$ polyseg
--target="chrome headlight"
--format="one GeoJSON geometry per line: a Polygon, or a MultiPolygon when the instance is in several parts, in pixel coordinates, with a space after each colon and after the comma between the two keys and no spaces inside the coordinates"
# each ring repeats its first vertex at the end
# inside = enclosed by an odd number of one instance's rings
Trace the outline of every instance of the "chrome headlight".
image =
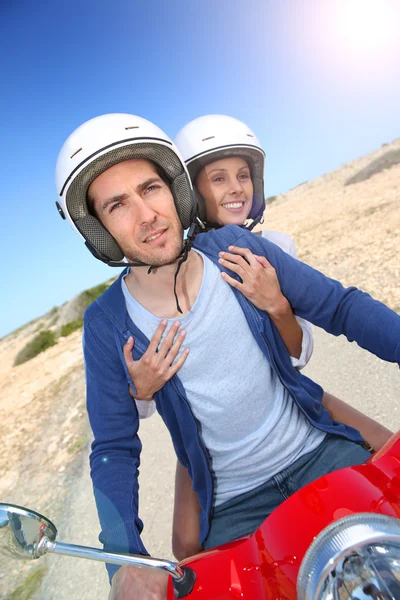
{"type": "Polygon", "coordinates": [[[297,584],[297,600],[400,600],[400,520],[385,515],[369,513],[359,513],[336,521],[321,532],[313,542],[305,555],[300,568],[297,584]]]}

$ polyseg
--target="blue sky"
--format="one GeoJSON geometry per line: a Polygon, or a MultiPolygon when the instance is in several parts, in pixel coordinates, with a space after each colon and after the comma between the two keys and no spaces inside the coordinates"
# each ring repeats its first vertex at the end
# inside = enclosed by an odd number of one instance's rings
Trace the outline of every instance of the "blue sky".
{"type": "Polygon", "coordinates": [[[64,2],[5,0],[0,9],[2,93],[0,99],[2,130],[0,152],[2,180],[0,252],[2,256],[0,310],[0,336],[71,298],[80,291],[110,278],[118,272],[94,260],[69,225],[58,217],[55,206],[54,166],[59,149],[70,132],[87,119],[108,112],[129,112],[151,119],[172,137],[188,120],[207,113],[225,113],[245,121],[259,137],[267,153],[266,196],[284,192],[400,136],[400,35],[400,3],[396,0],[164,0],[71,0],[64,2]]]}

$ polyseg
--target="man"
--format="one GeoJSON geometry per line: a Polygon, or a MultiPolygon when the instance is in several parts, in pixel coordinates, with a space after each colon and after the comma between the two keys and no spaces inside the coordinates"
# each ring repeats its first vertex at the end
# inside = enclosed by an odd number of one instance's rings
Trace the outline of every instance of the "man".
{"type": "MultiPolygon", "coordinates": [[[[137,433],[140,420],[132,396],[140,397],[125,362],[124,347],[133,338],[133,359],[146,370],[146,357],[162,354],[159,360],[172,364],[181,340],[173,342],[177,327],[161,341],[166,319],[173,325],[177,317],[185,328],[190,354],[180,353],[179,378],[175,373],[155,395],[157,409],[169,429],[179,461],[187,468],[201,505],[200,542],[207,548],[252,531],[286,496],[288,479],[294,479],[298,488],[331,470],[363,462],[369,455],[359,443],[363,440],[356,430],[331,420],[321,403],[322,389],[294,368],[284,344],[269,318],[224,281],[219,272],[230,271],[219,262],[220,252],[235,247],[223,257],[229,266],[240,265],[242,275],[253,266],[253,254],[265,256],[276,270],[283,293],[295,313],[334,334],[343,334],[385,360],[400,363],[400,317],[356,288],[343,289],[342,285],[287,255],[274,244],[233,225],[198,236],[190,253],[190,240],[183,245],[183,232],[196,220],[192,189],[184,164],[168,137],[152,123],[131,115],[103,115],[84,124],[71,135],[62,148],[57,165],[57,186],[61,201],[58,208],[85,240],[86,245],[96,257],[111,265],[133,265],[85,313],[84,345],[88,411],[94,435],[91,458],[91,472],[102,531],[100,538],[108,551],[147,553],[139,537],[143,526],[138,516],[138,488],[137,475],[141,446],[137,433]]],[[[166,578],[164,574],[107,565],[112,582],[111,598],[165,598],[166,578]]]]}

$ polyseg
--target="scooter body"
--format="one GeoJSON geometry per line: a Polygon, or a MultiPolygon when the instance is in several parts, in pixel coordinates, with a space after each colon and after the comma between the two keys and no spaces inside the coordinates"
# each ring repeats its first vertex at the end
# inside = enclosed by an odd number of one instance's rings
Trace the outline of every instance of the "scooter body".
{"type": "MultiPolygon", "coordinates": [[[[301,563],[308,548],[318,534],[334,521],[356,513],[378,513],[400,518],[400,433],[390,439],[386,446],[365,464],[336,471],[318,479],[300,490],[280,505],[252,535],[198,555],[180,563],[196,571],[196,583],[189,597],[197,600],[230,600],[234,599],[257,600],[296,600],[297,579],[301,563]]],[[[173,588],[169,586],[168,599],[174,599],[173,588]]]]}
{"type": "Polygon", "coordinates": [[[217,548],[199,554],[179,564],[156,558],[104,552],[100,549],[83,547],[56,541],[57,531],[55,525],[44,516],[23,507],[0,503],[0,550],[9,557],[30,560],[39,558],[46,553],[60,554],[140,568],[161,569],[171,575],[168,585],[168,599],[189,598],[196,600],[304,600],[358,598],[360,588],[363,599],[398,600],[400,596],[400,432],[364,464],[335,471],[307,485],[282,503],[253,534],[217,548]],[[356,593],[339,594],[328,590],[339,587],[345,589],[352,585],[356,593]]]}

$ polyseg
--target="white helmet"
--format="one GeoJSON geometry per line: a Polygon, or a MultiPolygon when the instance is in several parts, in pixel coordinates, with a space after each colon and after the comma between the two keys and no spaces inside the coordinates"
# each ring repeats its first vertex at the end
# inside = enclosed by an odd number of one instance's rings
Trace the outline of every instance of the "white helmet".
{"type": "MultiPolygon", "coordinates": [[[[246,125],[237,119],[223,115],[207,115],[193,120],[183,127],[175,137],[174,142],[183,158],[186,164],[193,183],[199,171],[206,165],[217,160],[234,156],[240,156],[248,161],[251,173],[254,190],[253,204],[248,218],[260,220],[265,209],[264,186],[264,170],[265,154],[258,139],[246,125]]],[[[204,201],[197,191],[198,210],[200,219],[205,220],[206,214],[204,201]]]]}
{"type": "Polygon", "coordinates": [[[90,185],[95,178],[112,166],[125,160],[136,158],[152,160],[163,170],[170,185],[178,215],[185,230],[193,223],[196,208],[193,190],[184,162],[169,137],[159,128],[148,120],[133,115],[116,113],[103,115],[89,120],[76,129],[67,139],[61,149],[56,163],[56,185],[60,200],[56,204],[59,212],[64,219],[68,219],[72,225],[84,239],[86,245],[96,258],[111,265],[118,265],[125,256],[116,241],[97,218],[89,213],[87,202],[87,192],[90,185]]]}

